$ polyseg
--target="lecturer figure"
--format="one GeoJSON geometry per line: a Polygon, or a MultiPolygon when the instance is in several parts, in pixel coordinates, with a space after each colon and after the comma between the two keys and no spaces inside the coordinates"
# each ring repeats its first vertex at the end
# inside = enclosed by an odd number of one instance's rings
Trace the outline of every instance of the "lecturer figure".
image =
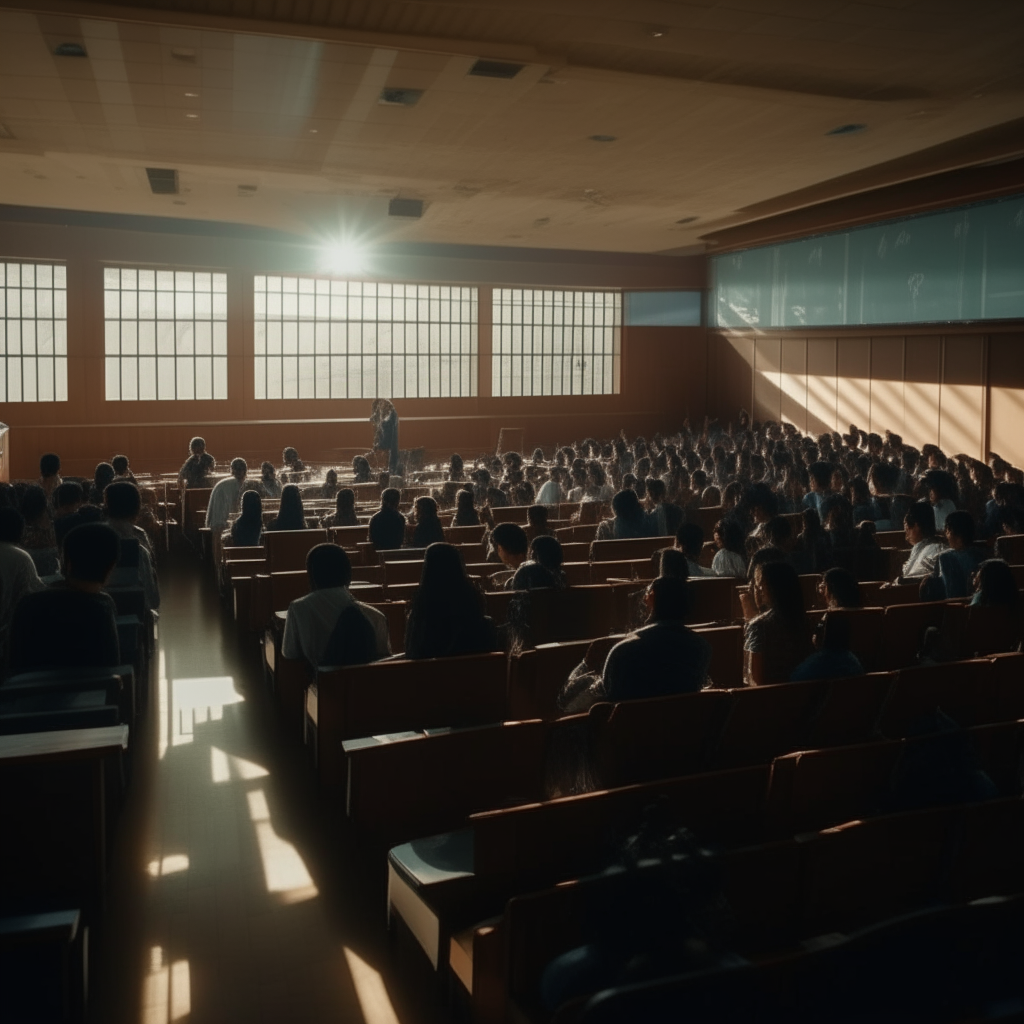
{"type": "Polygon", "coordinates": [[[389,454],[389,475],[398,473],[399,457],[399,447],[398,432],[399,420],[397,412],[393,404],[388,399],[376,399],[373,404],[370,418],[370,422],[374,427],[374,450],[387,450],[389,454]]]}

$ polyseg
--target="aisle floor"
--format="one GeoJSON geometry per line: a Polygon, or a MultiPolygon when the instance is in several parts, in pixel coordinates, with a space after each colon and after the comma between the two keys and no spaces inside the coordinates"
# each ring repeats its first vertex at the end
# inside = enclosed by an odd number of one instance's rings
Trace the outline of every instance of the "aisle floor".
{"type": "Polygon", "coordinates": [[[97,944],[97,984],[91,1017],[106,1024],[321,1022],[388,1024],[425,1021],[438,1016],[439,1007],[415,994],[398,976],[384,932],[383,857],[369,860],[340,843],[332,816],[342,812],[317,796],[298,744],[284,736],[264,687],[254,639],[243,641],[220,603],[208,571],[182,557],[161,571],[163,596],[159,649],[147,726],[140,735],[139,763],[114,860],[109,910],[97,944]]]}

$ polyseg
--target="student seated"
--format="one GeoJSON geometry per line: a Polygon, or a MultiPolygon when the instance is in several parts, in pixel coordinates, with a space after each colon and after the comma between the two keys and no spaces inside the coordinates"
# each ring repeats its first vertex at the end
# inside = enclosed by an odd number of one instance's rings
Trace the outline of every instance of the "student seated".
{"type": "Polygon", "coordinates": [[[352,467],[354,478],[354,483],[369,483],[371,478],[371,469],[370,464],[366,457],[361,455],[356,455],[352,461],[352,467]]]}
{"type": "Polygon", "coordinates": [[[594,540],[627,539],[637,538],[650,535],[650,525],[636,492],[632,490],[619,490],[611,500],[613,518],[599,522],[594,540]]]}
{"type": "Polygon", "coordinates": [[[381,494],[379,511],[372,516],[369,522],[369,538],[377,551],[401,548],[404,542],[407,524],[405,517],[399,510],[401,492],[394,488],[387,488],[381,494]]]}
{"type": "Polygon", "coordinates": [[[457,492],[456,499],[456,510],[453,516],[451,524],[454,527],[480,525],[480,517],[475,505],[475,496],[473,490],[467,486],[457,492]]]}
{"type": "Polygon", "coordinates": [[[386,616],[377,609],[355,600],[349,589],[352,577],[351,562],[345,550],[335,544],[325,543],[314,546],[307,555],[306,567],[311,589],[310,593],[291,602],[288,608],[281,651],[284,658],[297,659],[303,658],[314,667],[330,664],[356,664],[379,660],[391,656],[389,632],[386,616]],[[352,619],[351,609],[357,612],[372,631],[371,642],[363,643],[369,635],[360,621],[352,619]]]}
{"type": "Polygon", "coordinates": [[[295,483],[285,484],[282,492],[278,514],[266,527],[266,531],[299,530],[306,528],[304,509],[299,488],[295,483]]]}
{"type": "Polygon", "coordinates": [[[545,536],[553,537],[554,533],[548,526],[548,508],[544,505],[533,504],[527,508],[527,524],[526,531],[528,538],[531,542],[538,537],[545,536]]]}
{"type": "Polygon", "coordinates": [[[128,481],[116,481],[108,485],[104,493],[104,506],[109,526],[121,539],[138,541],[139,547],[137,569],[118,568],[111,577],[110,586],[140,586],[144,590],[146,607],[151,611],[160,607],[160,597],[149,539],[145,532],[135,524],[141,508],[141,500],[138,488],[128,481]]]}
{"type": "Polygon", "coordinates": [[[74,481],[63,482],[52,494],[52,516],[55,533],[55,539],[59,548],[64,531],[59,530],[58,525],[62,520],[74,514],[84,504],[85,494],[81,484],[74,481]]]}
{"type": "Polygon", "coordinates": [[[116,609],[112,598],[102,591],[119,560],[121,540],[112,528],[100,522],[77,527],[66,535],[63,551],[64,580],[48,588],[24,595],[15,609],[11,623],[10,644],[10,672],[14,674],[45,669],[118,666],[121,660],[116,621],[116,609]]]}
{"type": "Polygon", "coordinates": [[[845,678],[864,674],[864,667],[850,649],[850,628],[848,620],[840,615],[826,613],[822,625],[819,649],[810,655],[794,669],[789,678],[793,682],[809,680],[845,678]]]}
{"type": "Polygon", "coordinates": [[[437,543],[428,547],[425,554],[420,586],[413,599],[406,630],[405,658],[422,659],[481,653],[498,649],[498,636],[493,620],[485,615],[482,596],[469,578],[457,551],[451,544],[437,543]]]}
{"type": "Polygon", "coordinates": [[[1008,564],[1003,559],[993,558],[982,562],[975,575],[975,591],[970,602],[972,606],[1001,607],[1018,609],[1021,603],[1018,585],[1008,564]]]}
{"type": "Polygon", "coordinates": [[[943,531],[950,550],[940,552],[937,563],[937,570],[940,583],[938,597],[942,599],[966,597],[971,593],[972,581],[981,559],[974,548],[974,521],[969,512],[955,510],[946,514],[943,531]]]}
{"type": "Polygon", "coordinates": [[[699,562],[704,543],[704,532],[698,523],[684,523],[679,528],[676,534],[676,547],[686,555],[688,577],[716,576],[714,569],[702,567],[699,562]]]}
{"type": "Polygon", "coordinates": [[[428,496],[420,496],[415,503],[415,524],[411,539],[411,546],[415,548],[424,548],[433,543],[444,542],[444,531],[438,515],[438,507],[434,499],[428,496]]]}
{"type": "Polygon", "coordinates": [[[299,457],[297,450],[293,447],[287,447],[283,449],[282,457],[284,465],[279,476],[283,483],[296,483],[305,480],[308,475],[305,465],[299,457]]]}
{"type": "Polygon", "coordinates": [[[489,582],[492,589],[513,589],[512,584],[515,574],[527,558],[529,543],[525,530],[516,523],[499,523],[490,534],[490,543],[499,561],[506,566],[506,570],[492,575],[489,582]]]}
{"type": "Polygon", "coordinates": [[[263,517],[262,498],[259,492],[254,490],[243,491],[241,503],[241,513],[224,536],[224,543],[234,546],[257,546],[261,544],[263,531],[263,517]]]}
{"type": "Polygon", "coordinates": [[[936,573],[939,555],[946,550],[946,543],[936,534],[933,507],[927,502],[916,502],[906,513],[904,519],[905,536],[908,543],[912,545],[910,555],[903,565],[900,578],[894,582],[920,581],[936,573]]]}
{"type": "Polygon", "coordinates": [[[275,499],[280,498],[282,490],[282,485],[277,478],[276,470],[273,464],[268,461],[261,462],[261,475],[259,483],[259,489],[263,497],[270,499],[275,499]]]}
{"type": "Polygon", "coordinates": [[[20,545],[24,527],[23,517],[15,508],[0,507],[0,674],[2,674],[8,641],[10,623],[15,608],[22,596],[45,589],[45,585],[39,576],[33,559],[20,545]]]}
{"type": "Polygon", "coordinates": [[[563,556],[561,544],[553,536],[539,536],[532,541],[530,547],[530,560],[522,562],[514,574],[507,588],[513,590],[524,590],[548,588],[564,588],[569,585],[562,568],[563,556]]]}
{"type": "Polygon", "coordinates": [[[626,639],[615,645],[608,654],[602,674],[604,690],[608,700],[615,701],[656,697],[699,691],[707,684],[711,657],[711,647],[707,640],[683,624],[692,599],[687,584],[678,578],[662,576],[648,584],[644,600],[649,613],[648,624],[626,639]]]}
{"type": "Polygon", "coordinates": [[[314,489],[313,496],[329,499],[335,499],[339,489],[337,471],[332,468],[326,471],[323,484],[318,488],[314,489]]]}
{"type": "Polygon", "coordinates": [[[685,517],[682,508],[668,501],[666,485],[661,479],[651,477],[646,480],[646,514],[649,534],[653,536],[670,536],[675,535],[685,517]]]}
{"type": "Polygon", "coordinates": [[[40,473],[39,484],[48,499],[51,499],[55,490],[63,482],[60,475],[61,461],[58,455],[54,453],[46,453],[40,459],[40,473]]]}
{"type": "Polygon", "coordinates": [[[247,474],[247,464],[243,458],[234,458],[230,465],[230,476],[219,481],[213,488],[209,497],[204,524],[218,535],[227,525],[230,514],[238,509],[247,474]]]}
{"type": "Polygon", "coordinates": [[[335,512],[324,517],[321,524],[327,527],[350,527],[359,525],[359,520],[355,510],[355,494],[351,488],[343,488],[337,492],[335,512]]]}
{"type": "Polygon", "coordinates": [[[112,482],[115,476],[113,468],[109,463],[101,462],[96,467],[94,473],[94,481],[89,493],[89,503],[102,507],[103,497],[103,492],[108,484],[112,482]]]}
{"type": "Polygon", "coordinates": [[[129,467],[129,460],[127,456],[123,455],[115,455],[111,461],[111,465],[114,470],[116,480],[126,480],[137,485],[137,481],[129,467]]]}
{"type": "Polygon", "coordinates": [[[194,437],[191,441],[189,447],[189,456],[179,471],[178,483],[180,489],[203,487],[207,486],[208,477],[213,465],[212,457],[207,460],[202,457],[207,454],[205,440],[201,437],[194,437]]]}
{"type": "Polygon", "coordinates": [[[22,494],[20,510],[25,524],[21,545],[32,556],[40,576],[52,575],[58,571],[58,555],[56,538],[47,495],[41,486],[29,485],[22,494]]]}
{"type": "Polygon", "coordinates": [[[564,486],[568,475],[564,467],[556,466],[551,469],[549,479],[540,487],[535,500],[538,505],[554,505],[564,500],[565,490],[564,486]]]}
{"type": "Polygon", "coordinates": [[[760,614],[745,625],[744,636],[744,677],[747,685],[764,685],[788,681],[794,669],[811,653],[810,632],[806,618],[800,582],[796,571],[785,562],[772,562],[758,567],[753,580],[753,599],[760,614]]]}
{"type": "Polygon", "coordinates": [[[745,539],[743,529],[737,520],[728,517],[718,521],[715,525],[713,536],[717,549],[711,567],[714,575],[745,579],[747,575],[747,567],[745,555],[745,539]]]}
{"type": "Polygon", "coordinates": [[[858,580],[848,571],[839,567],[830,569],[823,574],[817,588],[825,603],[826,609],[857,608],[864,607],[858,580]]]}

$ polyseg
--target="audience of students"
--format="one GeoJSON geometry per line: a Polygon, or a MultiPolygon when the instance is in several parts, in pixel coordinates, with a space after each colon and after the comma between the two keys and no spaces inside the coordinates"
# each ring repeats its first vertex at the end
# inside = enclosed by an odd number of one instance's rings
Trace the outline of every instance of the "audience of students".
{"type": "Polygon", "coordinates": [[[359,525],[359,520],[355,510],[355,492],[349,487],[338,490],[335,498],[336,504],[335,512],[326,516],[322,520],[322,526],[350,527],[359,525]]]}

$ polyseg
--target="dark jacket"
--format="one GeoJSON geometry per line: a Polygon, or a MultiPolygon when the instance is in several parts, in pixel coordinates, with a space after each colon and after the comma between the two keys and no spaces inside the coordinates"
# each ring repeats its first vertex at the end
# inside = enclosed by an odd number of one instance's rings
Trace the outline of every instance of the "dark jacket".
{"type": "Polygon", "coordinates": [[[383,506],[369,521],[369,535],[372,543],[377,550],[388,550],[402,547],[405,537],[406,519],[398,510],[388,506],[383,506]]]}

